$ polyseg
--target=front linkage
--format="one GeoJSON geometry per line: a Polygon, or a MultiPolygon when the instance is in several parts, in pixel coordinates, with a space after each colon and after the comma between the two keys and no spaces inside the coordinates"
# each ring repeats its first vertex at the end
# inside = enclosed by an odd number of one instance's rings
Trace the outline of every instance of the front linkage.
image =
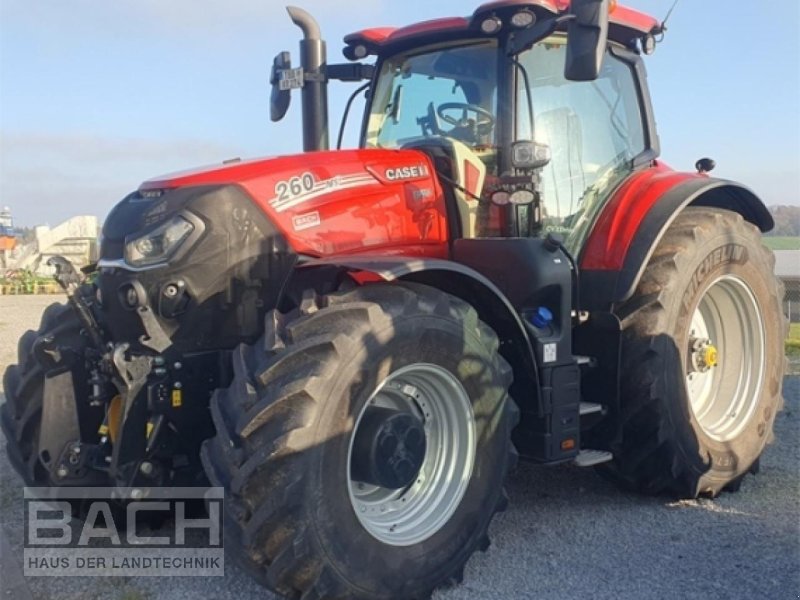
{"type": "Polygon", "coordinates": [[[198,458],[200,443],[213,433],[207,411],[209,391],[219,386],[222,360],[218,352],[179,356],[170,351],[171,341],[151,313],[144,293],[137,295],[142,299],[136,309],[146,335],[141,336],[140,343],[154,351],[149,354],[131,353],[129,343],[112,341],[102,325],[95,288],[63,257],[53,257],[47,263],[56,269],[55,279],[66,293],[69,305],[80,324],[80,343],[42,331],[34,346],[39,363],[46,365],[43,390],[43,408],[39,452],[40,458],[59,457],[53,461],[43,460],[53,481],[60,485],[111,485],[119,488],[121,498],[143,498],[151,486],[205,484],[198,458]]]}

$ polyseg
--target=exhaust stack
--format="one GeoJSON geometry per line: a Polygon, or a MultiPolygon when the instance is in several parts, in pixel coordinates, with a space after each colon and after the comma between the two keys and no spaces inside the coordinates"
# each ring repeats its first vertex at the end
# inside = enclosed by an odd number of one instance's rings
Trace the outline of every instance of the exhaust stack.
{"type": "Polygon", "coordinates": [[[305,80],[302,91],[303,144],[305,152],[328,150],[329,144],[327,83],[325,73],[327,59],[325,42],[321,38],[321,32],[317,21],[306,11],[297,7],[287,7],[287,11],[294,24],[302,30],[304,37],[300,42],[300,58],[305,80]]]}

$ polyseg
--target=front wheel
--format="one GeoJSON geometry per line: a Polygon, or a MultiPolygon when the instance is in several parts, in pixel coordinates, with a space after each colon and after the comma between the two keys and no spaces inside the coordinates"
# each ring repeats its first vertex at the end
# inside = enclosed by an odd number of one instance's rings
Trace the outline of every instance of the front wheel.
{"type": "Polygon", "coordinates": [[[653,254],[634,296],[616,310],[623,324],[620,436],[614,449],[615,462],[603,469],[624,484],[649,493],[668,491],[679,496],[693,498],[700,494],[715,495],[724,489],[736,490],[747,472],[757,470],[759,457],[771,438],[775,416],[782,406],[781,390],[784,367],[783,343],[786,327],[781,308],[782,286],[773,274],[773,258],[761,242],[759,231],[737,214],[723,209],[686,208],[675,220],[653,254]]]}
{"type": "Polygon", "coordinates": [[[18,364],[9,366],[4,375],[4,386],[6,401],[0,408],[0,423],[6,438],[6,450],[10,462],[28,486],[39,486],[58,485],[49,475],[48,469],[39,452],[45,373],[56,366],[52,361],[36,355],[35,348],[37,341],[47,337],[52,338],[61,345],[73,347],[79,351],[84,348],[85,342],[80,333],[80,323],[69,306],[65,304],[53,303],[43,313],[39,329],[26,331],[18,342],[18,364]]]}
{"type": "Polygon", "coordinates": [[[512,371],[498,353],[498,339],[467,303],[432,288],[415,285],[372,285],[318,299],[309,296],[300,309],[287,315],[270,314],[264,338],[254,346],[241,346],[234,354],[234,379],[229,389],[217,391],[210,404],[218,435],[204,444],[202,458],[210,481],[225,488],[228,546],[264,585],[291,598],[426,598],[439,585],[459,580],[465,563],[475,550],[488,548],[487,528],[494,513],[506,505],[503,483],[507,469],[515,457],[509,435],[519,413],[507,393],[512,371]]]}

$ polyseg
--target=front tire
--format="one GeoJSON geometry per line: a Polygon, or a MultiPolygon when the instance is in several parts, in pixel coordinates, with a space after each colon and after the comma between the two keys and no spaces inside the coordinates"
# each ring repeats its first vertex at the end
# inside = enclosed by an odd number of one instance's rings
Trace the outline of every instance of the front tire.
{"type": "Polygon", "coordinates": [[[648,493],[668,492],[680,497],[715,496],[725,489],[736,490],[745,474],[757,471],[758,459],[771,437],[775,416],[782,407],[781,390],[784,366],[783,347],[785,324],[781,308],[782,286],[773,274],[773,256],[761,243],[760,232],[738,214],[726,210],[689,207],[676,218],[652,256],[634,296],[616,310],[623,325],[620,436],[612,449],[616,460],[603,470],[624,485],[648,493]]]}
{"type": "Polygon", "coordinates": [[[59,483],[51,478],[39,455],[39,450],[45,374],[56,365],[50,357],[36,355],[35,344],[43,338],[53,338],[60,345],[69,346],[79,351],[85,348],[86,343],[81,334],[81,326],[72,308],[66,304],[55,303],[48,306],[42,314],[39,329],[26,331],[18,342],[18,364],[9,366],[4,374],[3,383],[6,401],[0,408],[0,424],[6,439],[6,448],[9,461],[28,486],[39,486],[58,485],[59,483]]]}
{"type": "Polygon", "coordinates": [[[507,393],[512,371],[498,353],[498,339],[465,302],[431,288],[407,285],[372,285],[318,299],[307,297],[300,310],[285,316],[275,312],[268,316],[265,338],[253,346],[242,346],[234,353],[234,379],[229,389],[217,391],[210,404],[218,435],[204,444],[202,458],[210,481],[225,488],[227,546],[264,585],[290,598],[426,598],[438,585],[461,580],[464,564],[476,549],[488,547],[487,529],[492,516],[507,503],[502,484],[515,455],[509,437],[518,412],[507,393]],[[388,462],[359,460],[370,447],[379,455],[389,434],[370,438],[368,432],[382,413],[402,416],[397,423],[405,444],[388,462]],[[424,426],[425,443],[418,442],[414,421],[424,426]],[[363,473],[378,470],[372,481],[363,473]],[[413,464],[411,475],[402,462],[413,464]]]}

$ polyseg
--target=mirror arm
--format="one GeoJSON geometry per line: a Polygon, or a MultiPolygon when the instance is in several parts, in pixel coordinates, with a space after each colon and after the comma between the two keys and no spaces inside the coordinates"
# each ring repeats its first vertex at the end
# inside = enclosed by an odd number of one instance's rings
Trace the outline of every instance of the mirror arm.
{"type": "Polygon", "coordinates": [[[370,64],[356,63],[346,63],[342,64],[333,64],[325,66],[325,73],[328,80],[337,80],[347,82],[356,82],[366,80],[373,80],[375,72],[375,66],[370,64]]]}
{"type": "Polygon", "coordinates": [[[561,24],[568,22],[576,18],[575,14],[567,14],[538,23],[530,28],[514,34],[508,40],[506,52],[508,56],[515,56],[529,49],[536,43],[554,33],[561,24]]]}

